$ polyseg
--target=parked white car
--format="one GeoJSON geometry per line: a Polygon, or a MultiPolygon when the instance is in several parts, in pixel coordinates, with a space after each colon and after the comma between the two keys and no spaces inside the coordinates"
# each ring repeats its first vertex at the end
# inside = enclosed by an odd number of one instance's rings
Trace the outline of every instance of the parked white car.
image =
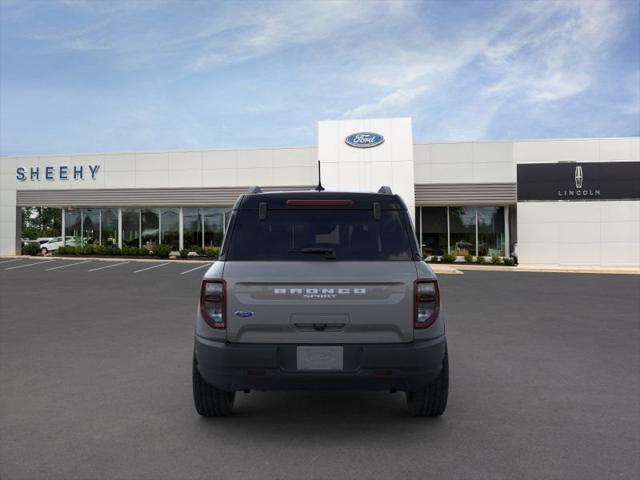
{"type": "Polygon", "coordinates": [[[45,255],[52,252],[57,250],[59,247],[64,246],[63,237],[55,237],[50,240],[42,244],[41,245],[41,254],[45,255]]]}
{"type": "MultiPolygon", "coordinates": [[[[65,245],[63,237],[55,237],[47,242],[41,244],[41,253],[44,255],[55,251],[59,248],[65,245]]],[[[80,246],[81,243],[79,238],[73,237],[66,238],[66,246],[80,246]]]]}

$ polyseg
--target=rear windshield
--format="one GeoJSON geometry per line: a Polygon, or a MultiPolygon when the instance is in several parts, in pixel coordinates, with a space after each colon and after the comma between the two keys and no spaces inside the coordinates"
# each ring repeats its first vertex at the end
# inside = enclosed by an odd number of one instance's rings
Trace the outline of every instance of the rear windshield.
{"type": "Polygon", "coordinates": [[[304,210],[269,210],[265,220],[259,221],[257,211],[243,210],[234,212],[233,224],[225,259],[240,261],[324,261],[328,260],[347,261],[391,261],[412,260],[413,256],[410,241],[410,234],[405,226],[410,225],[406,212],[394,210],[382,211],[380,220],[374,221],[372,210],[304,210]]]}

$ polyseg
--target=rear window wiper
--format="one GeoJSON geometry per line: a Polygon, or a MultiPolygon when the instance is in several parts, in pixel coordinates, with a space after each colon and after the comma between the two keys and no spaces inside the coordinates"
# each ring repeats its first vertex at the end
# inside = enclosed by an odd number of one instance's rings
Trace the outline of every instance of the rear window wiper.
{"type": "Polygon", "coordinates": [[[302,248],[298,250],[289,250],[288,253],[294,253],[315,254],[324,254],[326,259],[336,259],[336,255],[335,250],[331,248],[315,247],[309,247],[305,248],[302,248]]]}

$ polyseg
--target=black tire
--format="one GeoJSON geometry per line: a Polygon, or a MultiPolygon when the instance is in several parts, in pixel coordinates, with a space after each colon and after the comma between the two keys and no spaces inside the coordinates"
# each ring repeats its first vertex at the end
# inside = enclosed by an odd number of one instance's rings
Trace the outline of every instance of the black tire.
{"type": "Polygon", "coordinates": [[[448,354],[446,349],[445,352],[442,370],[438,377],[422,391],[412,392],[406,392],[407,404],[408,411],[414,416],[433,417],[441,416],[444,412],[447,404],[449,384],[449,377],[448,354]]]}
{"type": "Polygon", "coordinates": [[[225,416],[231,414],[233,408],[235,397],[235,392],[225,392],[216,388],[205,381],[200,374],[197,367],[196,361],[194,355],[192,372],[193,394],[195,406],[197,413],[205,417],[216,417],[225,416]]]}

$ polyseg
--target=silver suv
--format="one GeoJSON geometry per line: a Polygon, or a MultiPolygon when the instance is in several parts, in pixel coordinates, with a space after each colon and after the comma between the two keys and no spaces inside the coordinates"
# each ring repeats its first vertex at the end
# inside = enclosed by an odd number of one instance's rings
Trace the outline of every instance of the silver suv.
{"type": "Polygon", "coordinates": [[[263,193],[257,188],[239,197],[233,209],[218,261],[211,266],[203,278],[196,321],[193,366],[193,394],[197,412],[205,417],[231,414],[236,391],[287,389],[357,389],[405,391],[409,412],[419,416],[440,416],[446,408],[448,389],[448,361],[444,322],[436,276],[421,257],[405,203],[386,186],[377,193],[357,193],[308,191],[263,193]]]}

